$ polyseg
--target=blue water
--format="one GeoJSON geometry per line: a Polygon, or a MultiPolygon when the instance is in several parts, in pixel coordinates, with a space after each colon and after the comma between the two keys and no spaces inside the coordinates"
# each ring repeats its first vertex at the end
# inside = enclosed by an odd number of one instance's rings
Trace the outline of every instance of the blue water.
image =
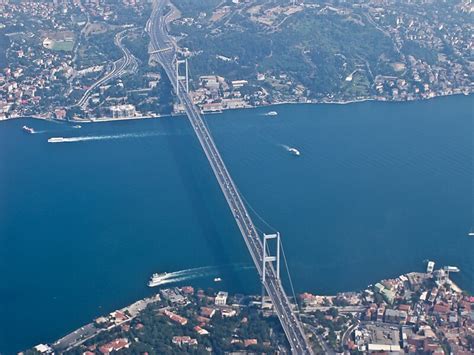
{"type": "MultiPolygon", "coordinates": [[[[0,121],[0,352],[11,353],[42,342],[50,342],[99,315],[151,294],[145,283],[152,272],[215,266],[203,277],[183,282],[237,292],[260,292],[258,280],[243,242],[206,160],[186,120],[182,118],[164,118],[155,120],[84,124],[81,130],[62,124],[32,120],[0,121]],[[75,142],[51,144],[46,140],[53,136],[84,137],[75,142]],[[31,136],[20,131],[25,123],[40,132],[31,136]],[[212,279],[220,273],[223,283],[214,285],[212,279]]],[[[473,227],[473,98],[457,96],[421,102],[401,103],[365,103],[346,105],[291,105],[278,107],[279,116],[272,118],[263,115],[268,109],[235,111],[206,117],[230,171],[249,204],[270,224],[281,232],[296,291],[330,294],[340,291],[360,289],[377,280],[424,268],[424,259],[434,259],[438,265],[454,264],[463,270],[454,279],[464,288],[474,292],[473,238],[469,239],[466,233],[473,227]],[[297,147],[303,154],[298,158],[288,153],[284,145],[297,147]]],[[[265,231],[271,230],[256,218],[260,228],[265,231]]]]}

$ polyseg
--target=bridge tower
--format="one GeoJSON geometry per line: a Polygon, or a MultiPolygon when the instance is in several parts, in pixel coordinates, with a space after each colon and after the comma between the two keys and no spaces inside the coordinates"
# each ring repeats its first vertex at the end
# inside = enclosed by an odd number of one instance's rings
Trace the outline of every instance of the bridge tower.
{"type": "Polygon", "coordinates": [[[263,244],[262,277],[262,298],[261,303],[262,309],[265,308],[265,290],[264,285],[266,278],[266,269],[268,264],[273,265],[276,261],[276,273],[277,281],[280,282],[280,233],[278,232],[274,234],[263,234],[263,244]],[[266,253],[270,253],[268,245],[270,240],[276,240],[276,256],[270,255],[266,253]]]}
{"type": "Polygon", "coordinates": [[[179,83],[181,80],[185,80],[185,84],[186,92],[187,94],[189,91],[189,81],[188,62],[187,58],[184,60],[180,60],[176,59],[176,87],[178,92],[179,90],[179,83]],[[185,75],[183,76],[179,75],[179,70],[180,64],[185,64],[185,75]]]}

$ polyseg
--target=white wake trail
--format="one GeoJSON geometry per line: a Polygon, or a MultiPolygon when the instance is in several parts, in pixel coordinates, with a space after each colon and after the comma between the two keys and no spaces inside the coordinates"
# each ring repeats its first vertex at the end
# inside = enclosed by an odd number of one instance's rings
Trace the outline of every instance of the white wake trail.
{"type": "Polygon", "coordinates": [[[55,137],[48,139],[48,142],[53,143],[67,143],[78,142],[89,141],[112,140],[118,139],[135,138],[142,138],[156,136],[164,135],[164,133],[154,132],[146,132],[142,133],[132,133],[126,134],[110,135],[90,136],[68,137],[57,137],[62,139],[58,141],[49,141],[55,137]]]}
{"type": "Polygon", "coordinates": [[[240,271],[254,269],[254,266],[250,265],[234,264],[236,265],[223,266],[209,266],[182,270],[174,272],[167,273],[167,275],[163,277],[163,280],[155,285],[154,287],[171,283],[175,283],[200,278],[218,276],[223,269],[229,269],[235,271],[240,271]]]}

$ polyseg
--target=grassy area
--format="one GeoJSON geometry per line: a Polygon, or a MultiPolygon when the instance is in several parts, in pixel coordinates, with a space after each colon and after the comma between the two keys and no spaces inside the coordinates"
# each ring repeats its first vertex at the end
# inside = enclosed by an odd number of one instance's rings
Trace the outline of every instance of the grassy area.
{"type": "Polygon", "coordinates": [[[53,43],[52,50],[59,51],[64,51],[69,52],[73,50],[74,46],[74,41],[57,41],[53,43]]]}

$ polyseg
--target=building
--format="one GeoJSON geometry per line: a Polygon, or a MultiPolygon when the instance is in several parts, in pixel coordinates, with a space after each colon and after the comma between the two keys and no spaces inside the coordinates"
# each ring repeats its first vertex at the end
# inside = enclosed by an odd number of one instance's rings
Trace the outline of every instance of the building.
{"type": "Polygon", "coordinates": [[[178,346],[185,345],[196,345],[198,344],[197,340],[188,336],[174,336],[172,339],[173,344],[180,345],[178,346]]]}
{"type": "Polygon", "coordinates": [[[219,306],[223,306],[226,305],[228,296],[228,293],[223,291],[219,291],[215,299],[215,305],[219,306]]]}
{"type": "Polygon", "coordinates": [[[114,340],[99,347],[99,351],[103,354],[110,354],[111,352],[118,351],[125,348],[128,348],[130,344],[127,338],[119,338],[114,340]]]}
{"type": "Polygon", "coordinates": [[[234,89],[243,87],[243,86],[248,84],[248,81],[246,80],[236,80],[231,82],[232,86],[234,89]]]}
{"type": "Polygon", "coordinates": [[[110,109],[111,116],[118,119],[123,118],[127,118],[134,117],[136,113],[136,110],[134,105],[128,104],[126,105],[122,105],[112,106],[108,109],[110,109]]]}
{"type": "Polygon", "coordinates": [[[188,321],[187,319],[176,314],[167,310],[166,309],[163,313],[170,319],[175,322],[181,325],[186,325],[188,321]]]}
{"type": "Polygon", "coordinates": [[[385,312],[384,318],[385,322],[389,323],[398,324],[406,324],[407,316],[407,312],[405,311],[399,310],[387,309],[385,312]]]}
{"type": "Polygon", "coordinates": [[[213,317],[216,311],[215,309],[207,307],[201,307],[201,313],[200,311],[201,316],[205,317],[210,319],[211,318],[213,317]]]}
{"type": "Polygon", "coordinates": [[[51,347],[47,345],[43,344],[40,344],[34,347],[34,349],[38,352],[42,354],[49,354],[53,353],[53,351],[51,347]]]}
{"type": "Polygon", "coordinates": [[[205,329],[203,329],[203,328],[199,326],[195,326],[193,329],[200,335],[209,335],[209,332],[205,329]]]}

